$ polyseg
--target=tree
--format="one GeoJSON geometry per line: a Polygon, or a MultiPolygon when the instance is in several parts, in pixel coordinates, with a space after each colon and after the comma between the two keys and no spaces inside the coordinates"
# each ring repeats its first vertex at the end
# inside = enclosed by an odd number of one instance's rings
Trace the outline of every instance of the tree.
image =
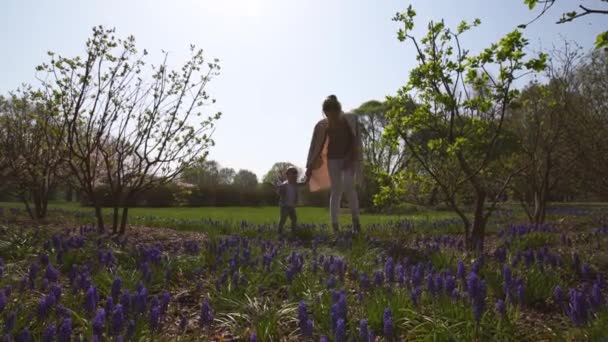
{"type": "Polygon", "coordinates": [[[64,143],[65,126],[59,117],[53,104],[44,100],[39,93],[33,90],[29,85],[10,94],[7,99],[0,98],[0,153],[4,167],[4,174],[13,184],[17,196],[24,204],[32,220],[46,218],[49,196],[66,173],[63,164],[66,154],[64,143]],[[29,205],[33,202],[33,208],[29,205]]]}
{"type": "MultiPolygon", "coordinates": [[[[371,100],[363,104],[352,112],[358,115],[361,128],[361,132],[363,143],[364,169],[361,198],[362,205],[367,206],[373,203],[373,196],[379,192],[383,184],[377,180],[381,179],[386,180],[402,170],[403,170],[407,163],[407,151],[403,144],[390,144],[383,137],[384,132],[388,123],[386,117],[386,113],[388,109],[387,103],[371,100]]],[[[415,107],[412,101],[412,109],[415,107]]]]}
{"type": "Polygon", "coordinates": [[[606,95],[608,91],[608,51],[597,50],[586,56],[575,71],[577,90],[581,100],[577,105],[579,110],[577,116],[568,123],[568,137],[570,142],[575,148],[579,156],[577,167],[580,171],[580,178],[584,180],[589,191],[599,196],[604,200],[608,198],[608,134],[608,99],[606,95]]]}
{"type": "MultiPolygon", "coordinates": [[[[285,181],[285,174],[286,170],[290,167],[296,167],[295,164],[288,162],[276,162],[267,173],[263,176],[263,183],[270,184],[275,184],[280,181],[285,181]]],[[[302,170],[298,168],[298,175],[301,177],[303,174],[302,170]]]]}
{"type": "Polygon", "coordinates": [[[148,71],[151,75],[150,80],[145,80],[145,73],[147,50],[138,53],[133,35],[125,39],[116,38],[113,29],[94,27],[92,37],[86,42],[86,54],[82,57],[69,58],[49,52],[50,62],[36,68],[47,75],[42,79],[48,96],[56,101],[61,115],[67,126],[66,143],[69,153],[68,164],[81,190],[91,201],[95,208],[98,230],[103,231],[104,225],[100,201],[95,190],[101,184],[108,185],[113,204],[113,233],[125,233],[128,213],[128,203],[132,203],[144,191],[170,182],[198,159],[205,156],[213,143],[211,136],[215,121],[221,116],[217,113],[201,120],[201,108],[210,101],[205,89],[208,83],[220,71],[216,60],[207,63],[202,52],[191,45],[191,58],[178,70],[170,70],[167,64],[167,52],[158,66],[152,66],[148,71]]]}
{"type": "MultiPolygon", "coordinates": [[[[590,15],[608,15],[608,5],[602,3],[603,8],[590,8],[590,6],[580,4],[578,10],[574,10],[563,13],[561,18],[557,22],[557,24],[561,24],[571,22],[582,17],[590,15]]],[[[556,4],[557,0],[524,0],[524,3],[528,5],[529,9],[532,10],[538,5],[542,5],[542,9],[539,15],[527,24],[520,25],[521,29],[526,27],[547,13],[551,7],[552,7],[556,4]]],[[[597,49],[604,47],[608,47],[608,31],[605,31],[597,35],[595,44],[597,49]]],[[[604,0],[594,0],[595,4],[598,1],[605,3],[608,1],[604,0]]],[[[598,7],[601,4],[597,4],[598,7]]]]}
{"type": "Polygon", "coordinates": [[[577,49],[572,50],[572,45],[566,43],[563,50],[554,52],[547,69],[548,83],[544,84],[534,81],[527,86],[517,100],[508,119],[508,127],[518,136],[521,152],[518,158],[525,169],[515,179],[512,185],[515,197],[521,204],[530,221],[539,224],[544,222],[547,203],[552,192],[563,182],[577,178],[574,173],[578,156],[568,136],[568,125],[575,121],[580,111],[580,96],[576,93],[577,86],[573,75],[580,57],[577,49]]]}
{"type": "Polygon", "coordinates": [[[398,32],[399,41],[410,41],[415,48],[418,65],[411,71],[408,84],[398,91],[397,95],[389,98],[391,108],[388,114],[390,124],[387,128],[387,137],[396,141],[402,141],[423,172],[415,174],[405,171],[396,175],[398,184],[403,180],[413,181],[439,189],[443,200],[462,220],[467,248],[483,251],[486,224],[510,181],[519,170],[510,167],[510,161],[515,153],[514,139],[503,129],[508,106],[517,95],[517,91],[513,89],[513,81],[522,76],[544,68],[546,56],[541,54],[536,58],[526,60],[524,50],[528,43],[519,30],[515,30],[477,55],[473,55],[461,45],[461,37],[467,31],[481,23],[477,18],[472,25],[463,21],[454,32],[442,22],[428,24],[428,33],[420,40],[410,34],[414,26],[415,12],[411,6],[403,13],[398,13],[394,20],[404,25],[398,32]],[[473,205],[473,219],[466,214],[464,205],[469,200],[473,205]],[[411,113],[409,107],[413,95],[419,106],[411,113]]]}
{"type": "Polygon", "coordinates": [[[248,170],[241,169],[234,177],[233,181],[233,185],[241,189],[255,189],[258,185],[258,179],[255,173],[248,170]]]}
{"type": "Polygon", "coordinates": [[[234,169],[230,168],[223,168],[221,169],[220,169],[218,174],[219,178],[219,184],[226,185],[232,184],[236,175],[236,173],[234,169]]]}
{"type": "Polygon", "coordinates": [[[213,187],[219,185],[228,185],[233,183],[236,173],[234,169],[230,168],[223,168],[217,161],[211,160],[199,160],[190,167],[182,171],[180,176],[181,180],[187,183],[197,185],[203,187],[213,187]]]}

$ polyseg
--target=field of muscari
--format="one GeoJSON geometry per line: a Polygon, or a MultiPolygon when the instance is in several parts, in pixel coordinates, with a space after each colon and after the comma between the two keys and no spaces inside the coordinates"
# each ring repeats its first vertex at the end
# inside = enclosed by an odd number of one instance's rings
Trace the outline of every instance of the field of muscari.
{"type": "Polygon", "coordinates": [[[28,221],[20,209],[0,209],[0,329],[2,341],[459,341],[600,341],[608,337],[608,317],[605,276],[608,265],[608,212],[603,209],[580,209],[564,207],[550,210],[548,224],[533,226],[508,210],[497,213],[488,227],[485,254],[476,256],[466,251],[457,219],[402,220],[398,219],[365,224],[360,235],[343,234],[336,236],[323,224],[302,224],[297,231],[278,238],[274,224],[253,223],[246,220],[197,219],[175,224],[198,228],[194,231],[177,231],[166,228],[131,227],[129,234],[120,237],[101,234],[84,220],[82,213],[55,209],[50,215],[56,219],[43,224],[28,221]]]}

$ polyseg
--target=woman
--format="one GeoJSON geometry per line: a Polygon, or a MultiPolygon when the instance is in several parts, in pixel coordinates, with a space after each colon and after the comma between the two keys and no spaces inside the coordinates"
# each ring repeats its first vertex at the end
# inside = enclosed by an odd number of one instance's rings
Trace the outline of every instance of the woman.
{"type": "Polygon", "coordinates": [[[353,114],[344,114],[340,103],[335,95],[330,95],[324,101],[322,107],[325,118],[318,122],[314,129],[308,155],[306,175],[309,182],[309,187],[312,192],[330,188],[330,216],[334,233],[339,232],[339,211],[342,194],[346,193],[352,216],[353,228],[357,233],[360,229],[359,214],[359,204],[355,184],[361,173],[362,143],[357,117],[353,114]]]}

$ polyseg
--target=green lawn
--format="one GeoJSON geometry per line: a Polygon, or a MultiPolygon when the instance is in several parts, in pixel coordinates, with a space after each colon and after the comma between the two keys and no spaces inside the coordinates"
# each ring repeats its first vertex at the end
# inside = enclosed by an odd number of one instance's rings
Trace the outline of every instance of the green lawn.
{"type": "MultiPolygon", "coordinates": [[[[131,208],[129,214],[132,222],[138,223],[153,220],[193,220],[208,219],[237,222],[243,220],[254,223],[269,223],[278,221],[279,212],[278,207],[171,207],[169,208],[131,208]]],[[[456,217],[450,212],[422,211],[406,215],[389,215],[363,214],[361,218],[362,224],[380,223],[392,220],[404,219],[417,220],[432,220],[456,217]]],[[[299,207],[297,211],[299,223],[329,223],[329,213],[327,208],[307,207],[299,207]]],[[[79,212],[92,215],[92,208],[81,206],[75,203],[63,202],[50,203],[50,209],[60,209],[79,212]]],[[[16,202],[0,202],[0,207],[11,208],[23,208],[23,204],[16,202]]],[[[350,223],[349,209],[342,209],[341,223],[350,223]]],[[[110,209],[106,208],[103,215],[110,215],[110,209]]]]}

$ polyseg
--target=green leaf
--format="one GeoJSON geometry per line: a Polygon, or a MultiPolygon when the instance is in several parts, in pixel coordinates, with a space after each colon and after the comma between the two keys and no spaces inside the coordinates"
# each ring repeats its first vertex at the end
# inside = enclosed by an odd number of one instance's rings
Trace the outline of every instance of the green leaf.
{"type": "Polygon", "coordinates": [[[524,3],[527,4],[530,10],[534,8],[538,2],[538,0],[524,0],[524,3]]]}
{"type": "Polygon", "coordinates": [[[608,31],[604,31],[606,32],[601,33],[597,36],[595,44],[595,48],[598,49],[605,47],[608,48],[608,31]]]}

